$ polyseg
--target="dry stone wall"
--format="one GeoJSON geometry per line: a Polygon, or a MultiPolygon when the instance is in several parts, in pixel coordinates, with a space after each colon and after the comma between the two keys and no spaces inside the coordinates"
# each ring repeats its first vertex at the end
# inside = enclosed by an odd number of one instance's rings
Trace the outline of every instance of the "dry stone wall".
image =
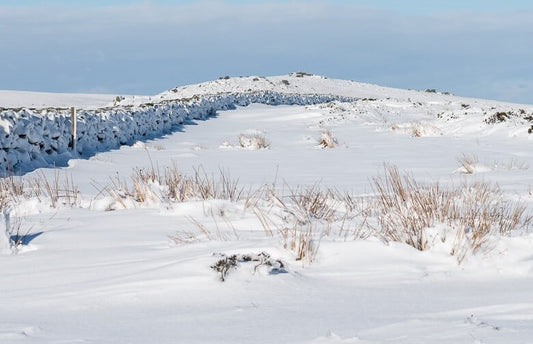
{"type": "Polygon", "coordinates": [[[71,140],[71,122],[69,109],[1,109],[0,114],[0,173],[4,175],[8,173],[21,174],[41,167],[63,165],[72,157],[87,157],[99,152],[117,148],[122,145],[132,144],[136,141],[155,137],[168,133],[188,120],[205,119],[221,110],[226,110],[255,103],[274,105],[308,105],[335,101],[353,101],[354,99],[332,95],[308,94],[290,94],[266,91],[262,92],[218,94],[170,101],[154,104],[144,104],[139,106],[123,107],[119,106],[94,110],[77,109],[77,138],[74,152],[71,140]]]}

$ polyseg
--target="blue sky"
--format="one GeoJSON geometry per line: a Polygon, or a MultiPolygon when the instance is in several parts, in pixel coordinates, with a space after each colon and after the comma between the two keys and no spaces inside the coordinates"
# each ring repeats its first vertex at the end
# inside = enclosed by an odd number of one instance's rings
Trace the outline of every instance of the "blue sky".
{"type": "Polygon", "coordinates": [[[15,89],[63,92],[100,92],[118,94],[155,94],[171,87],[213,79],[223,75],[278,75],[300,70],[328,76],[403,88],[418,89],[434,88],[467,96],[533,103],[533,1],[424,0],[294,1],[130,1],[0,0],[0,89],[15,89]]]}

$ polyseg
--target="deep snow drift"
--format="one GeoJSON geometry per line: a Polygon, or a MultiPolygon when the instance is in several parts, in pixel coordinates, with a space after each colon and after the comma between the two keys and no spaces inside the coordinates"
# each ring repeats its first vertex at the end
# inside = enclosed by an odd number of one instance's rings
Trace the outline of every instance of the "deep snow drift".
{"type": "Polygon", "coordinates": [[[292,106],[255,104],[223,110],[167,129],[165,135],[154,131],[152,139],[135,139],[118,149],[70,160],[65,168],[39,168],[20,177],[2,179],[0,254],[0,343],[236,343],[527,343],[533,336],[533,237],[530,216],[533,210],[533,134],[529,134],[533,106],[470,99],[430,92],[406,91],[300,74],[292,76],[232,78],[174,89],[153,97],[124,97],[117,106],[125,117],[148,102],[170,104],[198,94],[196,101],[232,94],[288,94],[296,102],[298,94],[345,97],[340,101],[292,106]],[[413,226],[426,219],[413,201],[428,191],[454,201],[446,219],[422,229],[423,251],[406,242],[402,232],[388,233],[383,230],[389,222],[417,213],[413,226]],[[396,165],[402,176],[416,180],[421,186],[390,213],[381,208],[375,181],[385,174],[384,163],[396,165]],[[510,206],[525,207],[516,228],[505,234],[499,228],[508,223],[510,206]],[[495,219],[479,249],[474,249],[476,227],[482,219],[495,219]],[[221,282],[220,262],[229,263],[225,281],[221,282]],[[478,222],[461,227],[470,216],[478,222]],[[438,190],[424,187],[439,182],[438,190]]]}

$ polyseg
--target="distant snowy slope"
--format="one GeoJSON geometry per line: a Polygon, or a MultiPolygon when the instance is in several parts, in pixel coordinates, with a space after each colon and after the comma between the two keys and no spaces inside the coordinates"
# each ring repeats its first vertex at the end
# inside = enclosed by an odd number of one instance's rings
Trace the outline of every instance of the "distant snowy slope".
{"type": "MultiPolygon", "coordinates": [[[[396,99],[426,102],[440,102],[449,101],[456,102],[467,101],[474,104],[478,103],[488,106],[500,106],[512,104],[497,101],[477,99],[456,96],[443,92],[427,92],[386,87],[342,79],[334,79],[307,73],[298,72],[285,75],[264,77],[260,76],[222,77],[216,80],[191,85],[179,86],[155,95],[121,95],[122,99],[118,105],[120,106],[139,105],[148,103],[153,104],[208,95],[235,94],[262,92],[272,92],[286,94],[327,95],[363,99],[396,99]]],[[[0,90],[0,108],[16,108],[25,107],[29,108],[68,107],[73,106],[83,109],[93,109],[105,107],[113,107],[117,94],[79,94],[0,90]]]]}
{"type": "Polygon", "coordinates": [[[222,77],[217,80],[191,85],[176,87],[151,97],[128,97],[120,104],[129,105],[150,102],[166,101],[210,94],[231,93],[244,93],[270,91],[279,93],[302,94],[324,94],[362,99],[369,98],[384,99],[388,98],[420,101],[425,102],[450,100],[455,101],[467,100],[474,103],[481,102],[490,105],[505,104],[501,102],[460,97],[445,93],[398,89],[348,80],[327,78],[327,77],[298,72],[286,75],[265,77],[259,76],[233,77],[222,77]]]}
{"type": "Polygon", "coordinates": [[[80,94],[39,92],[23,91],[0,90],[0,108],[14,108],[23,107],[34,108],[57,107],[69,107],[73,106],[88,109],[90,109],[107,106],[112,103],[115,97],[114,95],[106,94],[80,94]]]}
{"type": "Polygon", "coordinates": [[[224,77],[210,82],[174,88],[154,96],[125,96],[74,94],[59,94],[5,91],[0,94],[0,172],[12,170],[22,173],[44,166],[56,166],[65,164],[72,156],[90,156],[96,152],[117,148],[122,145],[171,132],[175,127],[189,120],[209,117],[217,112],[251,104],[284,105],[315,105],[328,103],[322,124],[343,124],[348,120],[363,120],[378,126],[379,130],[392,131],[417,136],[462,135],[466,134],[487,135],[499,130],[512,137],[520,136],[529,140],[533,139],[533,106],[459,97],[433,90],[419,91],[396,89],[302,73],[292,73],[288,75],[268,77],[224,77]],[[76,142],[71,142],[71,118],[67,106],[74,106],[78,109],[76,142]]]}

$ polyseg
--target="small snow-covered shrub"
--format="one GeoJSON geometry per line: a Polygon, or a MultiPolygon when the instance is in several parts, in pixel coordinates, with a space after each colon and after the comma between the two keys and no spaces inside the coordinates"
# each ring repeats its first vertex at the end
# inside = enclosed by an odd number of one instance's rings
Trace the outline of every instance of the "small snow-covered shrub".
{"type": "Polygon", "coordinates": [[[237,268],[237,255],[228,256],[224,255],[223,255],[221,259],[218,260],[215,264],[211,265],[211,268],[219,273],[220,275],[219,277],[222,282],[224,282],[229,271],[237,268]]]}
{"type": "Polygon", "coordinates": [[[210,267],[219,273],[220,280],[224,282],[229,271],[237,269],[240,264],[250,262],[256,263],[253,270],[254,274],[260,267],[264,266],[268,268],[268,273],[271,274],[285,273],[287,272],[285,264],[281,259],[273,259],[267,252],[261,252],[258,254],[234,254],[229,256],[225,254],[215,254],[221,258],[214,264],[210,267]]]}
{"type": "Polygon", "coordinates": [[[250,132],[239,134],[239,146],[246,149],[256,150],[269,148],[270,144],[263,134],[259,132],[255,131],[250,131],[250,132]]]}
{"type": "Polygon", "coordinates": [[[502,112],[497,112],[492,115],[488,117],[483,121],[488,124],[492,124],[504,122],[511,118],[511,116],[515,116],[517,115],[510,111],[506,112],[500,111],[502,112]]]}
{"type": "Polygon", "coordinates": [[[473,174],[475,171],[475,167],[479,162],[479,160],[477,156],[473,154],[467,155],[469,154],[464,154],[457,158],[457,160],[460,164],[459,172],[461,173],[468,174],[473,174]]]}
{"type": "Polygon", "coordinates": [[[377,200],[369,205],[369,210],[377,222],[371,226],[383,240],[403,242],[419,250],[427,250],[438,241],[450,243],[450,254],[456,256],[459,263],[470,253],[475,253],[487,247],[492,236],[506,235],[525,224],[528,220],[524,219],[525,207],[522,203],[505,202],[498,187],[485,183],[462,184],[458,187],[444,188],[437,183],[422,185],[408,175],[402,175],[396,166],[385,165],[385,174],[374,178],[374,188],[377,194],[377,200]],[[435,228],[445,228],[436,235],[435,228]]]}
{"type": "MultiPolygon", "coordinates": [[[[316,258],[322,237],[326,235],[326,233],[330,231],[330,228],[319,228],[322,224],[319,222],[314,222],[303,225],[294,220],[293,226],[286,226],[279,229],[279,233],[282,239],[283,248],[292,252],[293,252],[297,261],[305,261],[311,264],[316,258]]],[[[328,222],[325,226],[329,226],[328,222]]]]}
{"type": "Polygon", "coordinates": [[[415,137],[421,137],[423,134],[423,128],[419,124],[412,126],[412,136],[415,137]]]}
{"type": "Polygon", "coordinates": [[[332,132],[328,130],[322,132],[318,142],[319,146],[323,148],[334,148],[336,147],[338,143],[337,139],[333,136],[332,132]]]}

